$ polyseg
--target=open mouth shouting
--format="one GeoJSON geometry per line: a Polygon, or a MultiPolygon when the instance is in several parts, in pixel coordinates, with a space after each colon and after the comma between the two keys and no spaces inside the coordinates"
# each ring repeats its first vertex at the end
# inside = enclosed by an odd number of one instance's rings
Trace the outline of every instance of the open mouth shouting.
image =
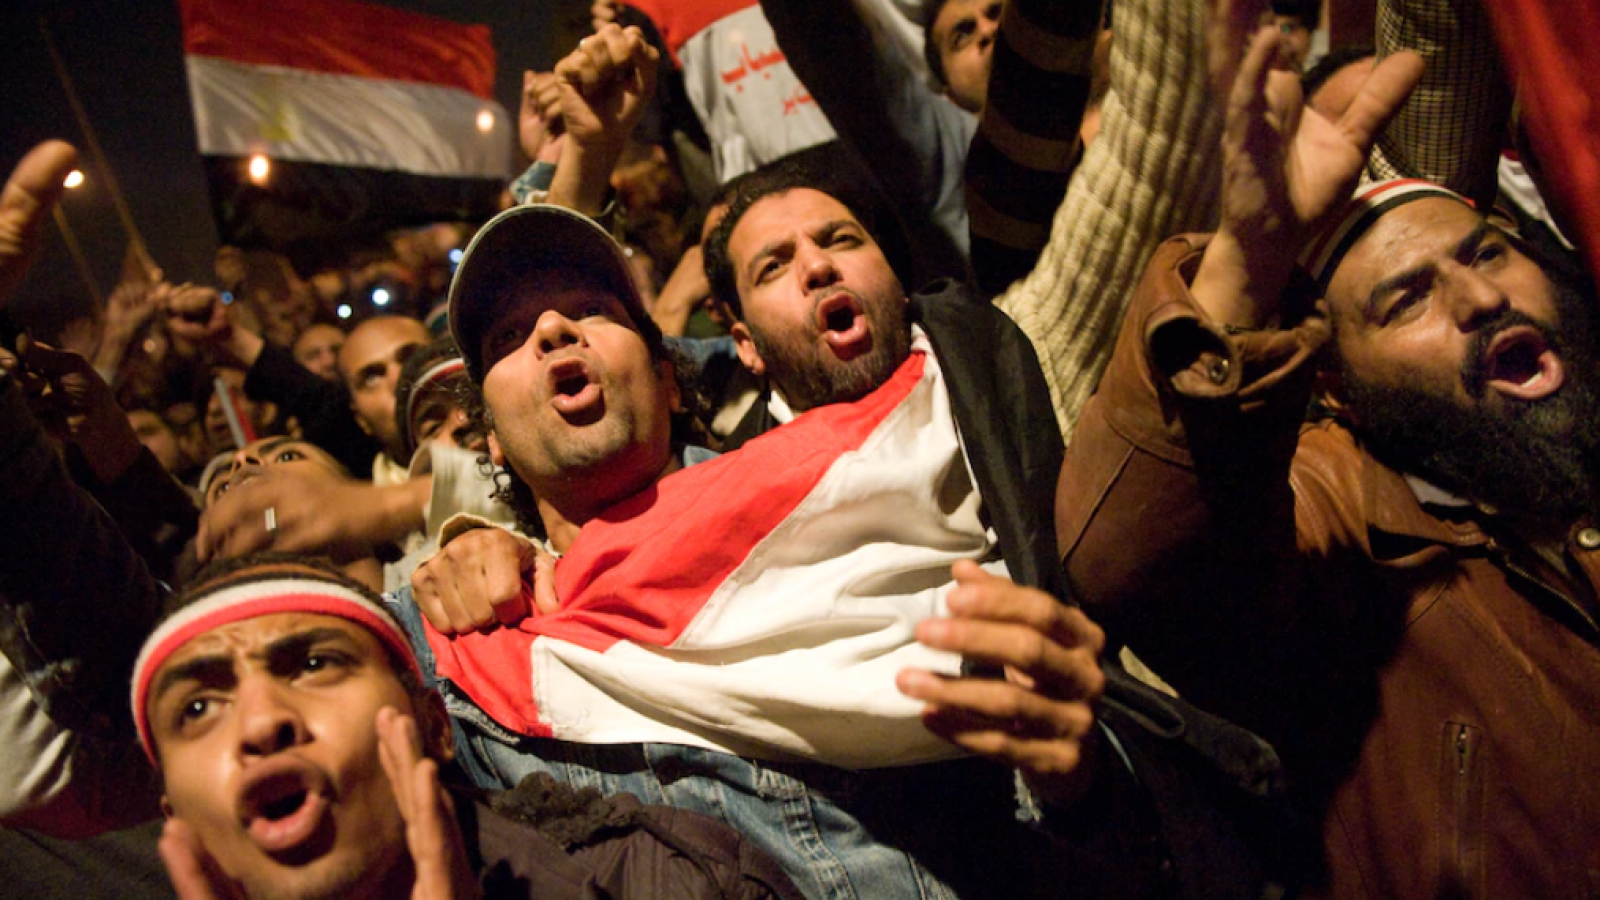
{"type": "Polygon", "coordinates": [[[1487,388],[1512,398],[1524,401],[1540,400],[1556,392],[1564,382],[1564,371],[1560,358],[1540,330],[1528,325],[1517,325],[1498,332],[1490,342],[1480,361],[1483,383],[1487,388]]]}
{"type": "Polygon", "coordinates": [[[861,302],[853,293],[839,292],[826,297],[816,305],[816,326],[823,339],[841,360],[849,360],[870,350],[872,345],[872,335],[861,302]]]}
{"type": "Polygon", "coordinates": [[[584,359],[574,356],[568,356],[552,363],[547,370],[546,377],[553,405],[561,414],[570,416],[583,413],[597,406],[602,401],[602,391],[595,374],[584,359]]]}
{"type": "Polygon", "coordinates": [[[274,857],[315,857],[326,842],[324,826],[331,826],[331,807],[327,798],[326,781],[315,768],[286,759],[264,763],[245,781],[239,803],[240,820],[251,842],[268,855],[274,857]]]}

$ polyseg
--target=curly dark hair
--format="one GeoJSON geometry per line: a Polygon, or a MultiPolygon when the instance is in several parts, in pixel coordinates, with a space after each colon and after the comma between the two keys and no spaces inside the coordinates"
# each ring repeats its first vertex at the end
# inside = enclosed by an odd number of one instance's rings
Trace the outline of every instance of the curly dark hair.
{"type": "Polygon", "coordinates": [[[731,259],[728,246],[733,232],[746,213],[760,200],[798,189],[812,189],[828,195],[842,203],[877,241],[891,267],[898,271],[909,256],[902,232],[870,189],[840,175],[838,168],[823,165],[832,155],[803,153],[774,162],[740,177],[725,190],[728,206],[726,213],[706,239],[704,246],[704,266],[713,297],[739,319],[743,318],[742,305],[738,294],[736,269],[731,259]],[[889,227],[878,228],[880,221],[889,227]]]}

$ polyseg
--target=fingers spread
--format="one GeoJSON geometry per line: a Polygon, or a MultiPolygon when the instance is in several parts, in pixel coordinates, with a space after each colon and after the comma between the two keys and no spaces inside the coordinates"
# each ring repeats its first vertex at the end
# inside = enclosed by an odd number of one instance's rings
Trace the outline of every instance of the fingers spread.
{"type": "Polygon", "coordinates": [[[1338,127],[1358,146],[1368,147],[1403,104],[1422,76],[1424,65],[1422,57],[1413,51],[1404,51],[1387,57],[1374,69],[1338,123],[1338,127]]]}

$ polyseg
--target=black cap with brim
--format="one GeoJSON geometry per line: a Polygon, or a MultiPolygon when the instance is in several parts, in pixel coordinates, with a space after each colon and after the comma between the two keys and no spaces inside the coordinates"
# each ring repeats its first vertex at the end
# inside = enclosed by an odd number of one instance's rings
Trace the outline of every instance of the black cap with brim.
{"type": "Polygon", "coordinates": [[[478,231],[469,244],[457,268],[449,291],[449,328],[474,383],[483,383],[481,341],[497,302],[525,280],[547,270],[560,269],[587,275],[621,300],[638,323],[644,321],[646,315],[623,248],[593,219],[567,208],[542,204],[516,206],[495,216],[478,231]]]}

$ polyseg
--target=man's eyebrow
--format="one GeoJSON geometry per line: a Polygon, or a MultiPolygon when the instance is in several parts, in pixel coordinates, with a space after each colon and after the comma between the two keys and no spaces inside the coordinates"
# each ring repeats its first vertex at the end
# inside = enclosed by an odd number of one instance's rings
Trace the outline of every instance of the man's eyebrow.
{"type": "Polygon", "coordinates": [[[257,453],[263,455],[268,453],[284,445],[297,442],[295,438],[285,436],[270,440],[264,443],[257,449],[257,453]]]}
{"type": "Polygon", "coordinates": [[[323,642],[336,641],[348,644],[353,643],[349,632],[343,629],[331,627],[315,627],[292,633],[272,641],[259,650],[250,655],[254,658],[261,658],[267,661],[269,668],[274,668],[274,662],[302,657],[311,647],[323,642]]]}
{"type": "MultiPolygon", "coordinates": [[[[1395,290],[1411,286],[1426,278],[1437,265],[1431,260],[1381,280],[1374,285],[1365,303],[1365,311],[1368,317],[1375,317],[1383,297],[1395,290]]],[[[1498,230],[1484,220],[1450,249],[1448,256],[1453,259],[1461,259],[1473,252],[1490,233],[1498,230]]]]}
{"type": "Polygon", "coordinates": [[[150,694],[152,705],[158,702],[166,692],[182,682],[193,681],[205,684],[219,684],[231,678],[233,674],[233,662],[231,657],[226,655],[197,656],[167,668],[162,672],[150,694]]]}
{"type": "Polygon", "coordinates": [[[754,274],[760,263],[770,256],[775,256],[785,245],[792,246],[794,241],[791,236],[785,235],[771,241],[757,250],[751,257],[745,268],[745,275],[747,279],[754,280],[754,274]]]}

